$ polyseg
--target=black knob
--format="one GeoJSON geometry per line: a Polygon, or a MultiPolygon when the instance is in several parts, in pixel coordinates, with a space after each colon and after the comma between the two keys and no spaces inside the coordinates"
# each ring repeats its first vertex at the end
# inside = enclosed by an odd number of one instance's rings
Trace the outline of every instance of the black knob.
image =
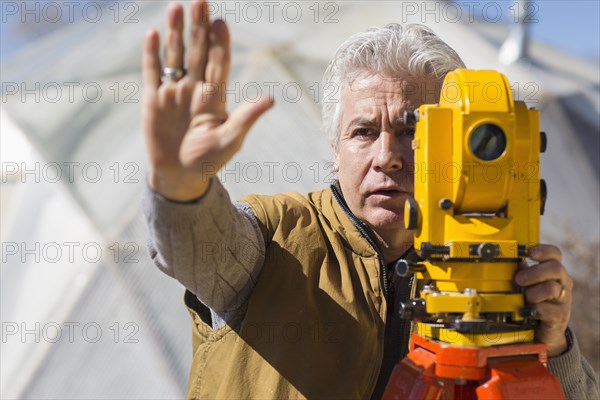
{"type": "Polygon", "coordinates": [[[491,243],[483,243],[479,245],[478,250],[478,254],[482,259],[487,260],[491,260],[499,255],[499,247],[497,244],[491,243]]]}
{"type": "Polygon", "coordinates": [[[427,316],[425,303],[425,299],[418,298],[416,299],[412,299],[407,302],[403,302],[399,303],[399,314],[401,319],[416,321],[420,321],[424,320],[427,316]]]}
{"type": "Polygon", "coordinates": [[[542,131],[543,132],[540,132],[541,141],[540,144],[540,152],[543,153],[546,151],[547,145],[547,137],[546,133],[542,131]]]}
{"type": "Polygon", "coordinates": [[[547,187],[544,179],[540,179],[540,214],[543,215],[545,210],[545,204],[547,197],[547,187]]]}
{"type": "Polygon", "coordinates": [[[403,277],[407,276],[410,271],[410,267],[409,263],[405,260],[403,259],[399,259],[394,265],[395,271],[398,276],[403,277]]]}
{"type": "Polygon", "coordinates": [[[442,245],[434,245],[429,242],[421,242],[420,254],[423,259],[426,260],[433,256],[439,256],[450,255],[450,247],[442,245]]]}
{"type": "Polygon", "coordinates": [[[406,229],[410,230],[414,230],[418,228],[418,208],[419,210],[418,204],[414,198],[408,198],[405,203],[405,225],[406,229]]]}
{"type": "Polygon", "coordinates": [[[403,118],[404,116],[404,124],[407,125],[414,125],[417,121],[417,117],[414,111],[405,110],[404,113],[403,118]]]}
{"type": "Polygon", "coordinates": [[[413,314],[414,316],[414,312],[413,308],[409,302],[400,302],[399,305],[399,310],[398,310],[400,318],[403,319],[408,320],[412,320],[413,314]]]}
{"type": "Polygon", "coordinates": [[[439,201],[439,207],[443,210],[447,210],[451,209],[453,205],[452,201],[446,198],[443,199],[439,201]]]}

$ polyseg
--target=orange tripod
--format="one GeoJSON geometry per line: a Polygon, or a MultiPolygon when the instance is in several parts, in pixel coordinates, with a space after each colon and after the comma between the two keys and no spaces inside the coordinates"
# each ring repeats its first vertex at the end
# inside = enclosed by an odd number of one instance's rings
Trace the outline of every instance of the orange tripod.
{"type": "Polygon", "coordinates": [[[514,344],[482,348],[454,346],[428,339],[413,333],[410,352],[395,368],[382,398],[387,399],[411,400],[498,399],[522,400],[537,399],[565,399],[558,379],[549,372],[545,366],[547,359],[545,344],[514,344]]]}

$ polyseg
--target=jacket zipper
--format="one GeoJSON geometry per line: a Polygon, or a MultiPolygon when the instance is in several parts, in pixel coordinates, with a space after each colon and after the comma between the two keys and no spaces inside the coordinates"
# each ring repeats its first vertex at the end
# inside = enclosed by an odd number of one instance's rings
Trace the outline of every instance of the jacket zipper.
{"type": "Polygon", "coordinates": [[[389,302],[389,284],[383,256],[376,242],[372,237],[370,228],[356,217],[349,209],[336,185],[331,185],[331,189],[334,197],[344,212],[377,253],[379,259],[380,269],[381,285],[386,302],[389,302]]]}
{"type": "MultiPolygon", "coordinates": [[[[337,186],[333,183],[331,186],[332,193],[338,204],[355,226],[377,253],[379,260],[380,267],[381,285],[387,305],[392,307],[389,289],[389,282],[383,256],[377,244],[370,233],[371,229],[361,221],[350,211],[337,186]]],[[[407,340],[410,333],[410,329],[411,325],[409,321],[403,324],[400,342],[403,350],[402,351],[400,359],[404,357],[407,352],[407,340]]],[[[410,295],[414,282],[415,276],[412,274],[406,291],[403,289],[399,297],[405,302],[410,295]]],[[[381,364],[383,361],[383,355],[379,362],[379,370],[375,376],[375,380],[371,388],[371,392],[375,389],[378,381],[381,368],[381,364]]],[[[396,302],[401,299],[395,299],[396,302]]],[[[385,338],[385,330],[384,335],[385,338]]]]}
{"type": "MultiPolygon", "coordinates": [[[[377,253],[380,267],[380,282],[386,303],[389,305],[389,292],[387,272],[385,269],[385,264],[383,256],[378,246],[370,234],[371,229],[356,217],[349,209],[336,185],[331,185],[331,189],[334,197],[344,212],[377,253]]],[[[369,392],[369,396],[371,396],[377,384],[383,360],[383,347],[382,345],[378,356],[376,366],[374,370],[374,379],[370,386],[369,392]]],[[[383,343],[385,343],[385,328],[383,334],[383,343]]]]}

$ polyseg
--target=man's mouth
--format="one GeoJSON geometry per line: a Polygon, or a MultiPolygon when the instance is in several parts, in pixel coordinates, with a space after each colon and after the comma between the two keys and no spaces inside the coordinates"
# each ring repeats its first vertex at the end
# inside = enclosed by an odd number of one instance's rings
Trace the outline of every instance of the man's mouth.
{"type": "Polygon", "coordinates": [[[410,194],[406,191],[396,188],[381,188],[370,192],[370,195],[372,195],[390,197],[398,197],[403,195],[407,195],[410,194]]]}
{"type": "Polygon", "coordinates": [[[383,190],[379,190],[372,192],[372,194],[381,195],[386,195],[390,196],[399,194],[402,193],[398,190],[394,189],[381,189],[383,190]]]}

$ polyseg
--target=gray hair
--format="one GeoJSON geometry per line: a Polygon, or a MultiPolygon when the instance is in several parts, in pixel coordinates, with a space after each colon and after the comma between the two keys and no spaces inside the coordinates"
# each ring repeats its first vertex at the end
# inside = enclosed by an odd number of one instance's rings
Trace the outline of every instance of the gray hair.
{"type": "Polygon", "coordinates": [[[410,24],[403,27],[395,22],[381,27],[375,27],[353,35],[339,47],[333,59],[327,68],[323,79],[324,97],[322,103],[323,129],[337,150],[339,142],[339,131],[340,97],[344,86],[361,74],[367,72],[387,77],[404,76],[419,79],[434,79],[440,88],[444,78],[448,72],[458,68],[465,68],[464,63],[455,51],[439,38],[428,27],[417,24],[410,24]]]}

